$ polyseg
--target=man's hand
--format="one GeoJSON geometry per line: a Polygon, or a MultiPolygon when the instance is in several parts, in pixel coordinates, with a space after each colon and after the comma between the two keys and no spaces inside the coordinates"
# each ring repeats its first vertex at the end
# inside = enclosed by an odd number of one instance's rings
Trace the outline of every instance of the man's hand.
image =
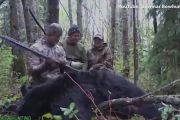
{"type": "Polygon", "coordinates": [[[70,66],[72,66],[74,68],[79,69],[83,67],[83,63],[79,62],[73,62],[73,60],[70,64],[70,66]]]}
{"type": "Polygon", "coordinates": [[[55,67],[57,65],[55,61],[51,58],[49,56],[49,58],[45,60],[45,64],[46,66],[52,68],[50,67],[55,67]]]}
{"type": "Polygon", "coordinates": [[[54,65],[55,64],[57,64],[52,60],[53,59],[49,57],[48,59],[47,59],[42,63],[38,65],[34,65],[31,69],[30,67],[30,73],[35,75],[32,76],[38,76],[42,73],[46,71],[47,69],[51,69],[54,65]]]}
{"type": "Polygon", "coordinates": [[[53,57],[48,57],[48,60],[47,58],[45,62],[46,66],[49,66],[50,68],[54,68],[58,66],[64,66],[66,64],[66,60],[65,56],[62,55],[61,57],[61,54],[59,54],[56,52],[55,51],[53,57]]]}
{"type": "Polygon", "coordinates": [[[101,68],[101,67],[105,67],[105,65],[100,63],[98,64],[96,64],[92,66],[89,70],[97,69],[95,70],[97,70],[101,68]]]}

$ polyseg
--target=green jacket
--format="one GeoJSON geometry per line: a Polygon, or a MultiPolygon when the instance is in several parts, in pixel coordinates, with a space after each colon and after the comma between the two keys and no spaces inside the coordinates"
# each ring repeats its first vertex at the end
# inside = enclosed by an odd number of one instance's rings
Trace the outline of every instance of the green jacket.
{"type": "Polygon", "coordinates": [[[84,63],[83,66],[84,67],[80,70],[87,70],[87,52],[85,48],[82,44],[78,42],[77,44],[72,44],[68,42],[68,38],[67,40],[61,41],[60,44],[64,49],[66,54],[66,58],[68,62],[69,66],[70,64],[70,62],[73,61],[78,62],[76,61],[83,63],[84,63]]]}

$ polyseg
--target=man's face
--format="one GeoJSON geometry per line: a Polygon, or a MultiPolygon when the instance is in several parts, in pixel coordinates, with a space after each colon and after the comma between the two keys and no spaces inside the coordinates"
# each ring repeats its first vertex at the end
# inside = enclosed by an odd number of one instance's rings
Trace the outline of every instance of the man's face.
{"type": "Polygon", "coordinates": [[[79,41],[80,37],[80,33],[75,33],[69,36],[69,41],[72,43],[77,43],[79,41]]]}
{"type": "Polygon", "coordinates": [[[48,41],[51,46],[53,46],[57,44],[59,42],[60,36],[48,36],[48,41]]]}
{"type": "Polygon", "coordinates": [[[103,45],[104,41],[102,39],[95,37],[94,40],[94,46],[97,47],[101,47],[103,45]]]}

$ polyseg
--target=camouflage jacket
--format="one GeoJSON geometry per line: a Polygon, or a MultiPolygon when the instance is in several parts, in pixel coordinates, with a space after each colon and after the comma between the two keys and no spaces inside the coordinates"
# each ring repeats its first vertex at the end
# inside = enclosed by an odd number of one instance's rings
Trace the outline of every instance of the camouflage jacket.
{"type": "MultiPolygon", "coordinates": [[[[45,38],[37,40],[33,45],[32,44],[30,48],[42,53],[45,55],[50,57],[56,60],[57,60],[57,58],[63,62],[65,63],[67,62],[65,52],[63,48],[61,46],[57,45],[56,45],[53,47],[52,48],[47,45],[46,38],[45,38]]],[[[56,66],[52,69],[54,70],[49,70],[43,73],[42,72],[41,78],[50,79],[52,79],[58,76],[59,76],[60,72],[60,68],[59,70],[58,66],[56,66]]],[[[31,53],[30,55],[29,62],[28,61],[30,69],[34,67],[35,66],[42,64],[45,60],[42,58],[31,53]]],[[[32,76],[33,79],[40,79],[35,77],[37,76],[32,76]]]]}
{"type": "Polygon", "coordinates": [[[98,48],[94,48],[94,47],[87,52],[88,60],[88,70],[92,68],[97,68],[95,69],[100,68],[98,69],[104,68],[113,69],[112,62],[113,62],[112,58],[113,60],[113,56],[110,49],[107,44],[108,43],[104,43],[102,47],[97,49],[98,48]]]}
{"type": "Polygon", "coordinates": [[[72,44],[68,42],[68,38],[67,40],[60,42],[60,44],[64,49],[66,54],[66,58],[68,62],[69,65],[71,61],[84,63],[83,66],[84,67],[79,70],[87,70],[87,52],[85,48],[82,44],[78,42],[77,44],[72,44]]]}

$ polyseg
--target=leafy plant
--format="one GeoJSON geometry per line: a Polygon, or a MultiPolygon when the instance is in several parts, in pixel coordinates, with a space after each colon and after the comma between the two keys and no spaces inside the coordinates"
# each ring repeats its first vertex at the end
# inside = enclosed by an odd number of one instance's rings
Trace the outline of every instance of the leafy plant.
{"type": "Polygon", "coordinates": [[[162,120],[167,120],[168,119],[168,115],[171,114],[172,116],[171,120],[180,120],[180,114],[179,113],[180,111],[176,109],[173,107],[171,106],[173,105],[167,105],[163,103],[164,107],[157,109],[162,112],[161,113],[162,120]]]}
{"type": "MultiPolygon", "coordinates": [[[[79,120],[77,116],[77,113],[80,111],[76,110],[73,110],[75,106],[75,104],[76,103],[72,102],[69,107],[70,108],[66,108],[60,107],[60,108],[64,113],[64,115],[69,117],[69,119],[74,117],[78,120],[79,120]]],[[[58,120],[62,120],[62,117],[59,115],[52,115],[51,113],[47,113],[43,115],[42,118],[43,119],[44,118],[53,120],[52,119],[58,120]]]]}
{"type": "Polygon", "coordinates": [[[15,95],[12,97],[5,96],[1,98],[0,103],[0,107],[2,107],[6,105],[8,105],[17,100],[19,97],[18,95],[15,95]]]}
{"type": "Polygon", "coordinates": [[[135,113],[134,117],[133,117],[129,120],[145,120],[145,118],[143,116],[137,115],[135,113]]]}
{"type": "Polygon", "coordinates": [[[43,119],[44,118],[49,119],[53,120],[51,119],[58,120],[62,120],[62,117],[59,115],[52,115],[51,113],[47,113],[43,115],[42,118],[43,119]]]}
{"type": "Polygon", "coordinates": [[[69,116],[69,118],[73,118],[74,117],[78,120],[79,120],[77,116],[77,113],[80,111],[76,110],[73,110],[75,106],[75,104],[76,103],[72,102],[69,107],[70,108],[66,108],[60,107],[60,108],[64,113],[65,116],[69,116]]]}

